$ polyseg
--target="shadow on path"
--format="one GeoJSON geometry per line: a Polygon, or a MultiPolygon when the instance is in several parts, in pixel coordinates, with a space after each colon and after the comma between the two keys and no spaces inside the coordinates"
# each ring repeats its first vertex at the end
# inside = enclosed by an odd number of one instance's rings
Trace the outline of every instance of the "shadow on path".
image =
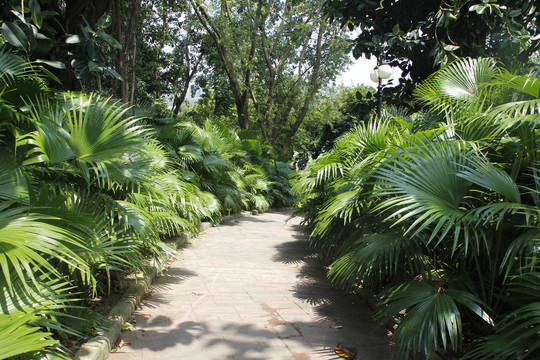
{"type": "Polygon", "coordinates": [[[327,279],[324,264],[310,248],[308,239],[297,219],[284,225],[289,213],[272,214],[236,219],[228,225],[207,232],[200,240],[186,245],[178,261],[158,278],[133,317],[131,329],[122,334],[123,347],[119,345],[110,360],[226,359],[237,360],[290,360],[339,359],[334,352],[334,346],[340,343],[357,347],[359,355],[356,360],[387,360],[391,358],[385,334],[373,322],[369,308],[357,297],[334,288],[327,279]]]}
{"type": "Polygon", "coordinates": [[[371,311],[365,302],[354,294],[345,292],[333,286],[326,276],[326,263],[310,248],[308,238],[304,235],[298,235],[296,240],[281,244],[275,247],[277,252],[273,257],[274,261],[286,264],[298,264],[297,280],[293,293],[296,298],[311,305],[318,315],[318,320],[326,322],[333,328],[341,328],[350,333],[359,333],[372,334],[376,332],[383,335],[387,331],[374,322],[371,311]]]}

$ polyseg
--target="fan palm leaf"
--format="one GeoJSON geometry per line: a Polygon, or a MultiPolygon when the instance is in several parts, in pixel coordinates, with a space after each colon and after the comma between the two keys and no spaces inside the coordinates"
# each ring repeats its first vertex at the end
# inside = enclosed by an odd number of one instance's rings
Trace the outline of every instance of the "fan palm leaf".
{"type": "Polygon", "coordinates": [[[459,306],[465,307],[477,315],[488,324],[493,324],[492,320],[485,310],[481,301],[468,292],[454,289],[440,290],[426,282],[416,281],[408,281],[390,289],[383,296],[383,304],[375,316],[382,321],[387,321],[397,314],[406,310],[406,315],[400,320],[400,324],[395,333],[395,341],[404,354],[421,351],[426,354],[431,354],[440,344],[444,350],[460,351],[462,340],[462,311],[459,306]]]}
{"type": "Polygon", "coordinates": [[[449,110],[455,110],[454,104],[466,102],[472,104],[480,102],[483,103],[484,99],[488,90],[486,85],[492,81],[497,71],[495,61],[489,58],[484,58],[476,59],[466,58],[464,59],[459,59],[447,65],[432,75],[420,85],[416,88],[416,95],[419,100],[426,104],[430,105],[431,109],[435,109],[444,113],[449,110]]]}
{"type": "Polygon", "coordinates": [[[0,354],[0,359],[4,359],[11,358],[18,355],[45,350],[58,345],[58,341],[47,337],[51,335],[51,333],[41,331],[39,327],[30,324],[37,319],[38,315],[34,313],[19,312],[12,314],[0,314],[0,347],[2,351],[0,354]]]}
{"type": "Polygon", "coordinates": [[[70,325],[73,320],[85,321],[69,313],[82,307],[76,305],[79,300],[74,292],[74,287],[61,279],[55,279],[51,280],[45,275],[39,276],[39,287],[30,291],[18,279],[12,284],[15,290],[12,296],[4,285],[0,289],[0,306],[3,314],[33,313],[39,316],[30,322],[31,325],[38,326],[49,331],[53,330],[59,333],[77,336],[82,335],[70,325]]]}
{"type": "Polygon", "coordinates": [[[111,173],[108,168],[120,166],[130,160],[124,155],[139,154],[147,141],[148,129],[138,124],[137,119],[124,117],[127,108],[120,106],[118,102],[109,99],[103,100],[96,96],[85,97],[81,95],[77,98],[73,96],[67,97],[58,102],[43,100],[34,103],[29,117],[38,129],[19,141],[19,146],[29,144],[33,146],[25,165],[39,164],[44,162],[55,164],[68,162],[75,165],[86,180],[90,181],[91,174],[95,174],[98,184],[110,183],[118,179],[111,179],[111,173]]]}
{"type": "Polygon", "coordinates": [[[492,190],[508,200],[517,204],[521,203],[520,190],[515,182],[507,173],[496,167],[484,157],[475,153],[470,153],[466,162],[461,165],[463,170],[459,171],[456,175],[468,181],[484,188],[488,190],[492,190]]]}
{"type": "Polygon", "coordinates": [[[518,276],[514,281],[508,290],[515,299],[521,294],[524,304],[508,314],[499,322],[495,328],[495,334],[488,336],[480,341],[477,345],[465,358],[470,359],[520,359],[537,358],[540,352],[540,275],[537,270],[518,276]]]}
{"type": "Polygon", "coordinates": [[[327,259],[333,261],[329,275],[335,283],[344,287],[360,284],[377,290],[388,283],[396,285],[383,295],[384,303],[376,316],[383,321],[400,314],[395,336],[402,357],[419,351],[428,357],[434,352],[460,357],[472,349],[471,358],[536,358],[539,352],[537,277],[527,277],[526,272],[538,273],[538,225],[540,201],[540,180],[536,169],[538,161],[539,83],[535,77],[511,75],[499,68],[493,59],[459,59],[434,74],[416,90],[416,95],[428,112],[426,116],[386,112],[382,123],[362,125],[339,140],[333,150],[310,164],[295,184],[311,234],[311,244],[327,259]],[[526,286],[516,278],[528,278],[526,286]],[[472,339],[480,337],[484,340],[474,344],[472,339]],[[491,317],[499,322],[494,328],[491,317]],[[421,281],[404,281],[413,278],[421,281]]]}
{"type": "MultiPolygon", "coordinates": [[[[42,78],[37,75],[36,69],[31,66],[27,61],[16,55],[12,54],[7,51],[5,46],[0,46],[0,87],[1,99],[17,110],[21,111],[28,101],[31,101],[37,98],[47,91],[46,85],[42,78]]],[[[14,112],[0,109],[0,113],[11,119],[14,112]]]]}
{"type": "Polygon", "coordinates": [[[25,173],[23,168],[17,165],[13,159],[13,153],[5,152],[0,155],[0,199],[7,200],[16,200],[23,203],[28,203],[29,192],[28,191],[30,178],[25,173]]]}
{"type": "Polygon", "coordinates": [[[532,271],[540,265],[540,252],[537,250],[540,249],[540,229],[536,228],[533,228],[516,237],[507,248],[504,254],[504,257],[501,262],[500,271],[504,271],[506,279],[511,273],[516,273],[516,266],[519,271],[526,269],[532,271]]]}
{"type": "Polygon", "coordinates": [[[422,103],[430,107],[430,111],[443,115],[448,126],[447,130],[452,137],[456,133],[462,139],[473,141],[490,138],[500,134],[502,130],[500,126],[491,121],[487,121],[486,112],[493,104],[491,83],[495,75],[499,72],[493,59],[486,58],[474,59],[467,58],[457,60],[438,71],[416,88],[415,95],[422,103]]]}
{"type": "Polygon", "coordinates": [[[459,155],[464,151],[463,146],[460,142],[444,141],[422,141],[423,146],[415,146],[409,149],[402,149],[391,154],[388,161],[382,164],[375,176],[380,189],[375,192],[377,196],[388,197],[376,209],[392,212],[386,219],[393,219],[394,226],[409,220],[407,232],[413,236],[428,228],[431,233],[430,240],[436,237],[442,238],[453,229],[458,235],[462,227],[469,227],[464,219],[466,212],[459,207],[470,187],[469,182],[457,175],[465,158],[459,155]]]}
{"type": "Polygon", "coordinates": [[[418,239],[407,238],[398,232],[389,232],[365,235],[346,248],[343,255],[333,262],[328,273],[329,278],[338,285],[346,289],[360,283],[373,289],[377,288],[376,284],[380,284],[389,279],[401,278],[405,278],[424,273],[428,267],[422,255],[425,251],[420,245],[418,239]]]}
{"type": "Polygon", "coordinates": [[[80,257],[69,248],[68,244],[72,244],[78,247],[82,247],[82,241],[77,235],[71,231],[49,223],[52,220],[58,220],[53,217],[29,213],[27,208],[21,207],[7,208],[7,203],[0,205],[0,265],[8,291],[13,292],[11,283],[17,279],[21,280],[27,289],[38,286],[38,281],[35,276],[36,268],[40,268],[54,276],[60,276],[54,265],[50,262],[50,258],[56,259],[78,271],[87,272],[89,267],[80,257]],[[13,273],[16,277],[12,278],[13,273]]]}

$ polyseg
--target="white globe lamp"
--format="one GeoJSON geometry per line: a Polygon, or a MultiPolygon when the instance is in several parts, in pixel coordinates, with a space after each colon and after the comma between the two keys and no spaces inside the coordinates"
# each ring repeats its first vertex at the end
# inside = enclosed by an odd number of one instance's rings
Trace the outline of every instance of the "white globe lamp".
{"type": "MultiPolygon", "coordinates": [[[[378,77],[379,77],[382,79],[387,79],[391,77],[393,72],[393,70],[391,66],[387,64],[383,64],[379,66],[376,72],[377,72],[378,77]]],[[[373,79],[373,78],[370,79],[374,80],[373,79]]],[[[371,77],[371,73],[370,76],[371,77]]]]}
{"type": "Polygon", "coordinates": [[[372,81],[378,83],[379,79],[379,75],[378,74],[377,69],[373,69],[373,71],[372,69],[369,75],[371,80],[372,81]]]}

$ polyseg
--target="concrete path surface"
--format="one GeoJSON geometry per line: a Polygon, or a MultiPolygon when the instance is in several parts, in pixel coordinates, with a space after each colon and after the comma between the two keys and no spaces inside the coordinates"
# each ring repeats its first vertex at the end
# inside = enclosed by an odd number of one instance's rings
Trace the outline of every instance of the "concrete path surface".
{"type": "Polygon", "coordinates": [[[291,212],[270,212],[265,214],[233,220],[219,227],[211,228],[185,246],[174,263],[156,282],[133,317],[132,328],[122,333],[120,344],[110,355],[109,360],[143,359],[148,360],[188,359],[207,360],[215,359],[256,360],[277,359],[282,360],[339,359],[333,348],[339,343],[357,348],[357,360],[392,359],[392,353],[385,330],[373,322],[370,309],[354,295],[347,295],[333,288],[325,278],[323,264],[309,251],[307,239],[297,218],[287,221],[291,212]]]}

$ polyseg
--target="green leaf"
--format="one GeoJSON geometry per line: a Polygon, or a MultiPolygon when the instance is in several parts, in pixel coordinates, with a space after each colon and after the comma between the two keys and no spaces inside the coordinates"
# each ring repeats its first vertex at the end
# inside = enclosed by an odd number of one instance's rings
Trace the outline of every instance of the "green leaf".
{"type": "Polygon", "coordinates": [[[516,184],[507,173],[497,168],[486,159],[476,155],[469,155],[469,164],[461,166],[464,168],[456,175],[471,182],[483,187],[494,191],[511,201],[518,204],[521,203],[520,192],[516,184]]]}
{"type": "Polygon", "coordinates": [[[97,60],[99,57],[101,53],[101,48],[95,41],[91,40],[90,39],[86,45],[86,50],[90,60],[97,60]]]}
{"type": "Polygon", "coordinates": [[[52,39],[41,33],[38,33],[36,36],[36,40],[48,40],[48,41],[52,42],[52,39]]]}
{"type": "Polygon", "coordinates": [[[16,23],[4,22],[2,26],[3,33],[9,43],[14,46],[20,49],[28,50],[29,46],[29,39],[25,33],[16,23]]]}
{"type": "Polygon", "coordinates": [[[88,65],[88,62],[83,60],[73,59],[71,62],[71,66],[75,69],[80,69],[88,65]]]}
{"type": "Polygon", "coordinates": [[[476,4],[478,5],[474,5],[470,7],[469,6],[469,11],[475,11],[476,13],[480,15],[483,14],[486,9],[486,5],[482,5],[476,4]]]}
{"type": "Polygon", "coordinates": [[[103,68],[103,71],[114,77],[114,78],[118,80],[123,81],[123,79],[119,73],[112,69],[108,68],[103,68]]]}
{"type": "Polygon", "coordinates": [[[36,63],[40,63],[45,64],[54,68],[59,69],[66,69],[66,66],[63,62],[59,61],[55,61],[40,59],[35,60],[36,63]]]}
{"type": "Polygon", "coordinates": [[[464,358],[466,359],[509,359],[507,360],[515,359],[538,358],[540,347],[540,302],[537,301],[521,307],[505,316],[505,318],[495,327],[496,333],[481,340],[479,344],[464,358]]]}
{"type": "Polygon", "coordinates": [[[99,18],[96,24],[96,29],[104,29],[108,27],[112,24],[112,18],[110,14],[105,14],[99,18]]]}
{"type": "Polygon", "coordinates": [[[45,339],[50,333],[41,331],[39,327],[29,324],[36,319],[36,315],[32,313],[17,312],[19,313],[7,315],[5,314],[0,314],[0,349],[3,349],[0,353],[0,359],[5,359],[19,355],[45,349],[58,343],[57,340],[49,340],[45,339]]]}
{"type": "Polygon", "coordinates": [[[75,71],[74,71],[77,78],[77,79],[81,79],[85,78],[88,74],[89,72],[89,68],[87,64],[87,63],[85,64],[79,68],[75,68],[75,71]]]}
{"type": "Polygon", "coordinates": [[[509,12],[509,17],[514,18],[512,17],[520,16],[522,13],[523,12],[519,9],[514,9],[509,12]]]}
{"type": "Polygon", "coordinates": [[[79,35],[70,35],[65,41],[65,43],[70,44],[77,44],[81,42],[79,35]]]}
{"type": "Polygon", "coordinates": [[[41,8],[39,2],[39,0],[29,0],[28,5],[29,3],[29,8],[32,13],[39,13],[41,12],[41,8]]]}
{"type": "Polygon", "coordinates": [[[42,17],[46,19],[52,17],[60,15],[58,13],[58,12],[46,10],[47,11],[41,11],[40,13],[42,17]]]}
{"type": "Polygon", "coordinates": [[[88,64],[89,73],[90,72],[99,72],[99,73],[103,72],[103,67],[93,61],[89,61],[88,64]]]}
{"type": "Polygon", "coordinates": [[[122,49],[122,46],[115,38],[108,34],[100,31],[97,35],[101,38],[103,39],[110,45],[116,49],[122,49]]]}
{"type": "Polygon", "coordinates": [[[29,3],[29,8],[31,12],[31,16],[34,23],[38,28],[41,28],[43,20],[41,13],[41,10],[40,5],[38,0],[30,0],[29,3]]]}
{"type": "Polygon", "coordinates": [[[460,47],[461,46],[451,45],[445,45],[443,46],[444,50],[451,52],[458,50],[460,47]]]}
{"type": "Polygon", "coordinates": [[[397,344],[405,353],[421,351],[429,355],[433,350],[442,345],[443,350],[449,349],[456,351],[460,349],[462,340],[462,331],[461,312],[457,305],[461,304],[482,318],[488,323],[492,325],[492,320],[481,307],[481,301],[473,295],[467,292],[453,289],[441,290],[424,281],[408,281],[392,288],[384,294],[384,305],[380,307],[376,314],[377,319],[385,322],[400,312],[407,310],[406,314],[400,322],[395,333],[395,339],[397,344]]]}

